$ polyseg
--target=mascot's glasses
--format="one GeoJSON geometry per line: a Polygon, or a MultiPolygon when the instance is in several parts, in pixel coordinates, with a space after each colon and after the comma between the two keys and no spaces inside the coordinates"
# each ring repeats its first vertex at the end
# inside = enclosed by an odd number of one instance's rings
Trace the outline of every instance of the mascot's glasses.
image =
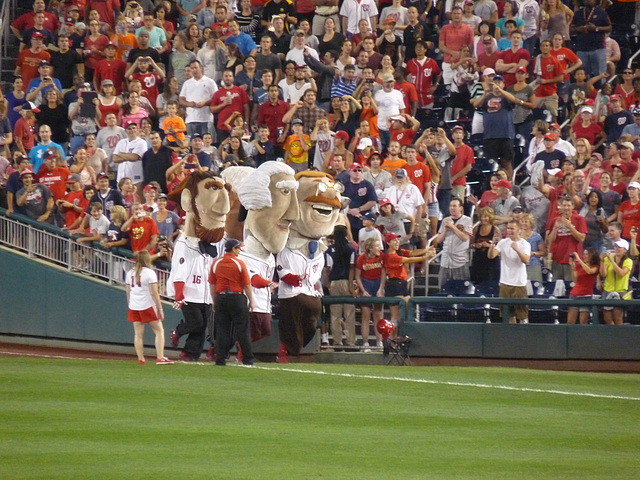
{"type": "Polygon", "coordinates": [[[322,193],[326,192],[329,188],[333,188],[336,191],[341,194],[344,193],[345,189],[344,185],[342,183],[336,182],[324,183],[326,182],[321,182],[317,184],[317,193],[322,193]]]}

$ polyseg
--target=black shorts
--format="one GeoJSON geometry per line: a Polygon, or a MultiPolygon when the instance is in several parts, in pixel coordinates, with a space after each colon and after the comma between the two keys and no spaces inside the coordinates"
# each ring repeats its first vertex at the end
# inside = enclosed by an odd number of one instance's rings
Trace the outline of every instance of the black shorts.
{"type": "Polygon", "coordinates": [[[407,281],[402,279],[393,278],[387,280],[385,286],[385,296],[389,297],[404,296],[408,295],[407,281]]]}

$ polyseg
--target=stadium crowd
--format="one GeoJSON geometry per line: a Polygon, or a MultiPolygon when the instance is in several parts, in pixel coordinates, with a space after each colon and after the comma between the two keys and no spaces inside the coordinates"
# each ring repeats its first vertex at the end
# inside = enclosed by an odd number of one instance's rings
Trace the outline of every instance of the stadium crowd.
{"type": "MultiPolygon", "coordinates": [[[[636,21],[637,1],[563,3],[559,0],[391,0],[174,0],[68,0],[34,0],[33,9],[10,24],[20,44],[13,85],[2,92],[0,103],[2,206],[80,235],[79,242],[102,241],[105,247],[125,246],[169,261],[183,211],[166,197],[193,170],[221,171],[233,165],[256,167],[271,160],[285,162],[297,172],[313,169],[329,173],[343,185],[346,232],[328,252],[326,287],[335,295],[384,295],[377,280],[393,289],[394,280],[407,280],[406,264],[420,261],[431,237],[440,251],[440,280],[500,281],[500,260],[493,245],[512,237],[526,240],[530,253],[519,257],[526,265],[526,280],[543,282],[543,266],[557,279],[576,283],[571,295],[589,297],[596,287],[612,298],[628,295],[637,257],[637,234],[640,218],[640,72],[621,64],[621,48],[610,35],[614,26],[629,29],[636,21]],[[477,175],[489,158],[498,169],[477,175]],[[391,254],[380,253],[387,243],[391,254]]],[[[347,343],[352,343],[352,310],[346,309],[331,319],[338,329],[339,317],[348,323],[347,343]]],[[[605,310],[606,323],[622,323],[619,310],[605,310]]],[[[588,311],[574,311],[569,321],[588,322],[588,311]]],[[[364,316],[380,315],[379,309],[366,308],[364,316]]]]}

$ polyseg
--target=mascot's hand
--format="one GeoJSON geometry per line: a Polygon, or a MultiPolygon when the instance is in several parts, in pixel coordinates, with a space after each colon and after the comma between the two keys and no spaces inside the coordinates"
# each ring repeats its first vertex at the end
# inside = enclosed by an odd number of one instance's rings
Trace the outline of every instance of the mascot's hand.
{"type": "Polygon", "coordinates": [[[180,310],[185,303],[185,301],[183,300],[179,301],[174,301],[172,307],[176,310],[180,310]]]}

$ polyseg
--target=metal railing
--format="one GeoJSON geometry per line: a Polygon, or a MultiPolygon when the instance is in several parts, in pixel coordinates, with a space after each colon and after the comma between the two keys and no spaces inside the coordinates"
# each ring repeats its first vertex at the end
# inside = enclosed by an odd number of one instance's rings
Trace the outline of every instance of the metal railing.
{"type": "MultiPolygon", "coordinates": [[[[136,265],[131,252],[123,249],[116,249],[110,250],[102,248],[99,243],[89,244],[79,243],[64,232],[55,227],[36,222],[21,215],[5,216],[5,210],[0,208],[0,244],[24,253],[30,258],[43,260],[73,272],[90,276],[97,279],[105,281],[114,286],[124,287],[125,274],[136,265]]],[[[166,300],[172,300],[167,295],[166,287],[168,282],[169,269],[154,267],[158,278],[158,289],[161,297],[166,300]]]]}
{"type": "Polygon", "coordinates": [[[0,72],[2,72],[4,65],[4,59],[11,56],[9,50],[11,42],[11,38],[12,32],[10,28],[10,24],[15,12],[16,0],[4,0],[0,12],[0,72]]]}

